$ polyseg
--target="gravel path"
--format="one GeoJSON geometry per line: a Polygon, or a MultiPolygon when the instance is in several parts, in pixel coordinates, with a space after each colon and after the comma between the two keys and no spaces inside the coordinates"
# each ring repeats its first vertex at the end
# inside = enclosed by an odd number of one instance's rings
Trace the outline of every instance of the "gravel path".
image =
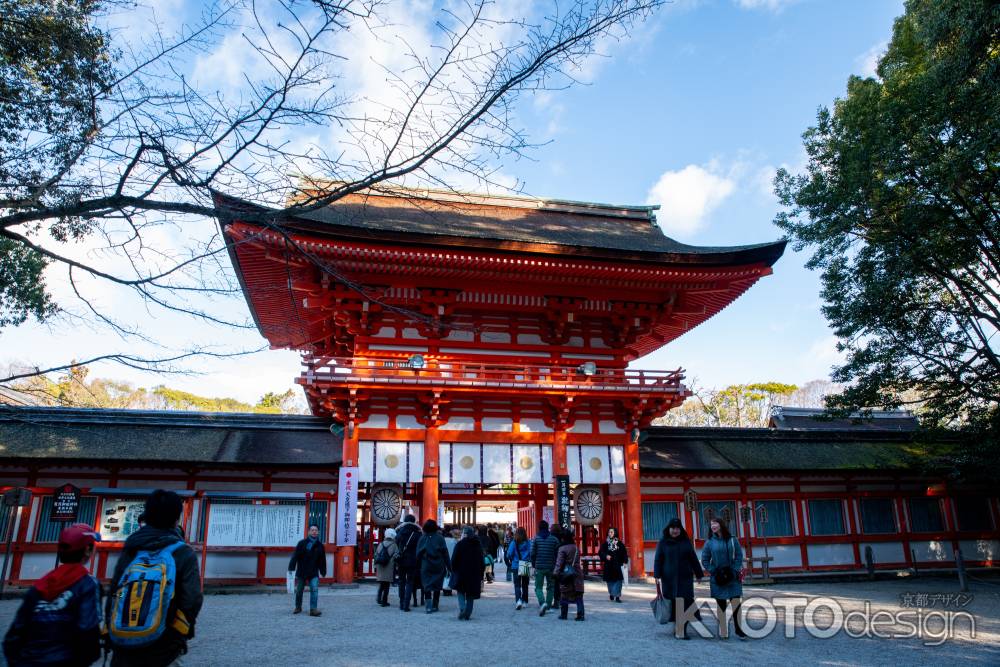
{"type": "MultiPolygon", "coordinates": [[[[669,660],[672,664],[784,664],[854,665],[858,664],[937,665],[963,662],[986,665],[1000,665],[1000,585],[975,583],[972,602],[961,608],[976,617],[976,639],[970,639],[965,625],[960,625],[959,637],[937,646],[926,646],[921,639],[851,638],[841,633],[829,639],[815,639],[803,629],[801,608],[796,616],[796,638],[785,638],[783,612],[779,611],[777,630],[765,638],[745,641],[694,638],[686,643],[672,639],[672,626],[656,626],[647,602],[654,594],[652,586],[636,585],[626,588],[622,604],[609,603],[602,582],[587,582],[587,622],[559,621],[553,613],[539,619],[535,605],[514,611],[512,587],[500,577],[477,603],[472,622],[458,622],[456,597],[442,597],[441,613],[427,616],[421,608],[404,614],[395,607],[379,608],[374,604],[375,586],[366,584],[354,589],[321,592],[322,617],[291,614],[291,598],[283,593],[207,596],[185,664],[221,666],[276,665],[302,667],[314,665],[606,665],[610,664],[649,665],[669,660]]],[[[836,597],[846,610],[862,610],[869,599],[873,610],[901,611],[901,596],[920,593],[951,594],[957,592],[953,580],[920,579],[899,582],[786,584],[779,587],[747,588],[746,597],[780,595],[836,597]]],[[[9,624],[18,602],[0,601],[0,623],[9,624]]],[[[762,611],[752,611],[750,623],[759,627],[765,621],[762,611]]],[[[707,585],[698,585],[695,594],[707,598],[707,585]]],[[[705,624],[714,631],[714,621],[705,624]]]]}

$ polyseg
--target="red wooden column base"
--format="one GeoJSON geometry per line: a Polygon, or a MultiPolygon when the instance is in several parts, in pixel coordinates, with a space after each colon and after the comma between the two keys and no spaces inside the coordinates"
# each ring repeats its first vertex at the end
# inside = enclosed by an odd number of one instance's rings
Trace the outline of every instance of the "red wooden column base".
{"type": "Polygon", "coordinates": [[[629,571],[631,577],[641,577],[645,575],[641,495],[640,480],[638,442],[630,439],[625,449],[625,474],[626,492],[625,515],[625,535],[629,558],[629,571]]]}

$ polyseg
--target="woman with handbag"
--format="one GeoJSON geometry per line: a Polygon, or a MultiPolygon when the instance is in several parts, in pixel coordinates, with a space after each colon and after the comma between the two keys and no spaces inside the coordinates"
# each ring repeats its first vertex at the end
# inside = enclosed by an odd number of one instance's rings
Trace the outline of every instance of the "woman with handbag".
{"type": "Polygon", "coordinates": [[[507,547],[506,558],[509,564],[508,571],[514,573],[515,609],[520,610],[528,601],[528,587],[531,576],[531,564],[530,560],[531,550],[531,543],[524,528],[519,527],[507,547]]]}
{"type": "Polygon", "coordinates": [[[718,606],[719,628],[719,638],[728,638],[728,622],[726,618],[726,608],[732,606],[734,625],[737,636],[742,639],[746,637],[739,619],[739,606],[742,596],[742,587],[741,580],[743,565],[743,553],[739,542],[730,534],[726,521],[721,518],[713,518],[710,522],[710,537],[706,540],[701,556],[701,563],[710,576],[711,594],[718,606]]]}
{"type": "Polygon", "coordinates": [[[568,617],[568,606],[570,602],[575,602],[577,612],[575,621],[585,621],[583,596],[584,592],[584,579],[580,559],[580,551],[574,543],[574,536],[572,531],[562,530],[559,534],[561,545],[557,551],[555,567],[555,573],[559,583],[560,595],[560,619],[565,621],[568,617]]]}
{"type": "Polygon", "coordinates": [[[625,545],[619,538],[617,529],[612,527],[608,529],[607,539],[601,545],[599,552],[599,558],[602,565],[602,579],[606,582],[610,600],[621,604],[621,594],[624,577],[622,569],[624,565],[628,563],[628,555],[625,545]]]}
{"type": "Polygon", "coordinates": [[[655,553],[653,570],[655,578],[659,581],[661,595],[670,604],[670,620],[675,622],[675,637],[688,640],[686,624],[678,612],[689,609],[694,602],[694,592],[693,579],[702,580],[704,573],[691,541],[679,518],[672,518],[663,531],[663,537],[659,542],[655,553]]]}

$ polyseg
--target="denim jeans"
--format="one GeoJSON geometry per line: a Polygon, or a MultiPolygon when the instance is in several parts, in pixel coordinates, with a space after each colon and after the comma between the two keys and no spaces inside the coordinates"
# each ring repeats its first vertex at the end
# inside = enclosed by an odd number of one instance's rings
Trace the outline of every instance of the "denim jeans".
{"type": "Polygon", "coordinates": [[[459,615],[460,617],[464,616],[470,619],[473,608],[475,599],[470,596],[466,596],[462,591],[457,591],[459,607],[459,615]]]}
{"type": "Polygon", "coordinates": [[[617,581],[612,581],[606,582],[609,596],[617,598],[621,596],[623,584],[622,579],[617,581]]]}
{"type": "Polygon", "coordinates": [[[535,592],[539,605],[545,604],[550,607],[553,606],[555,591],[555,578],[552,572],[540,572],[536,572],[535,583],[535,592]]]}
{"type": "MultiPolygon", "coordinates": [[[[319,577],[314,577],[308,580],[308,584],[310,589],[310,610],[314,610],[318,608],[319,585],[319,577]]],[[[295,609],[301,609],[304,590],[307,579],[296,577],[295,600],[295,609]]]]}
{"type": "MultiPolygon", "coordinates": [[[[575,597],[576,611],[577,617],[584,617],[584,607],[583,592],[576,592],[575,597]]],[[[561,616],[567,616],[570,599],[564,597],[560,602],[561,616]]]]}

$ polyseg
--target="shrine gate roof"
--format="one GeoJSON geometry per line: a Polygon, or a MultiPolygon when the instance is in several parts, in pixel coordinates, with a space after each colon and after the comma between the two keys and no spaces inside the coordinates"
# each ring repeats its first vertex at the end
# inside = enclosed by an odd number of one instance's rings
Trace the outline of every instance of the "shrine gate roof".
{"type": "MultiPolygon", "coordinates": [[[[785,241],[738,246],[698,246],[681,243],[665,235],[656,224],[655,206],[622,206],[519,197],[482,196],[448,192],[407,190],[388,193],[369,192],[349,195],[324,208],[299,212],[283,220],[283,224],[333,237],[460,247],[716,266],[725,265],[762,264],[770,267],[784,252],[785,241]]],[[[217,195],[217,205],[224,217],[237,219],[249,212],[278,214],[282,213],[217,195]]]]}

